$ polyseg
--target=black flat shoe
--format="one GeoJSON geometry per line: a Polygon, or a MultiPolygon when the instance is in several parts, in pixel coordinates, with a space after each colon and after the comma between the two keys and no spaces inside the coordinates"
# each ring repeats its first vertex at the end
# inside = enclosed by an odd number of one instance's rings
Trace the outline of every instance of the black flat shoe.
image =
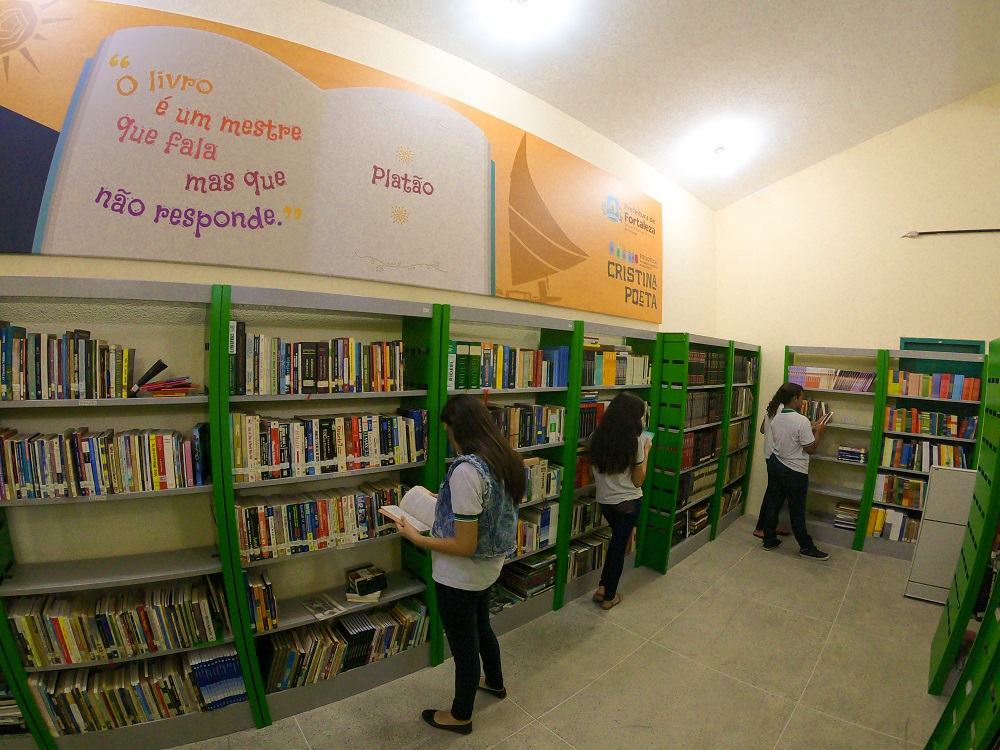
{"type": "Polygon", "coordinates": [[[427,709],[422,712],[422,719],[428,724],[434,728],[453,732],[464,735],[470,734],[472,730],[472,726],[471,721],[463,724],[449,725],[439,723],[434,718],[437,709],[427,709]]]}
{"type": "Polygon", "coordinates": [[[501,700],[507,698],[507,692],[506,688],[496,689],[481,685],[478,685],[477,688],[494,696],[501,700]]]}

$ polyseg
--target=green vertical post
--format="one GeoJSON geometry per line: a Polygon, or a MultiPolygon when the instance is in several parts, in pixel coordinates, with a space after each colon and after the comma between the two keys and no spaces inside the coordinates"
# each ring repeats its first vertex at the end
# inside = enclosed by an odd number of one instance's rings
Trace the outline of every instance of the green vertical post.
{"type": "Polygon", "coordinates": [[[743,499],[741,505],[741,515],[745,514],[753,461],[755,455],[756,435],[759,434],[757,418],[760,413],[760,382],[762,369],[762,355],[759,345],[755,351],[757,363],[755,380],[751,389],[753,398],[753,406],[750,429],[746,472],[742,483],[743,491],[743,499]]]}
{"type": "Polygon", "coordinates": [[[884,414],[887,402],[888,372],[889,355],[888,350],[879,350],[877,358],[877,367],[870,441],[865,479],[856,530],[852,548],[859,551],[863,550],[867,535],[867,528],[873,501],[875,485],[878,480],[883,432],[884,414]]]}
{"type": "Polygon", "coordinates": [[[720,448],[719,469],[717,475],[716,490],[710,505],[710,541],[716,538],[718,522],[721,516],[722,495],[726,485],[726,477],[729,458],[729,429],[732,419],[731,409],[732,405],[734,374],[734,341],[730,340],[728,345],[724,399],[722,418],[722,439],[720,448]]]}
{"type": "Polygon", "coordinates": [[[658,334],[652,342],[644,340],[639,345],[646,349],[642,352],[650,357],[650,383],[647,402],[650,408],[648,428],[655,435],[647,472],[643,487],[643,497],[637,522],[635,566],[639,568],[644,557],[647,531],[649,521],[651,497],[653,490],[653,479],[652,462],[655,458],[657,427],[659,420],[663,348],[661,335],[658,334]]]}
{"type": "Polygon", "coordinates": [[[271,723],[264,686],[250,624],[252,620],[243,581],[235,516],[235,496],[233,480],[232,443],[229,414],[229,351],[228,342],[231,307],[231,287],[227,285],[213,285],[212,294],[209,354],[210,358],[209,392],[211,451],[214,510],[218,533],[219,550],[234,639],[255,724],[259,729],[271,723]]]}

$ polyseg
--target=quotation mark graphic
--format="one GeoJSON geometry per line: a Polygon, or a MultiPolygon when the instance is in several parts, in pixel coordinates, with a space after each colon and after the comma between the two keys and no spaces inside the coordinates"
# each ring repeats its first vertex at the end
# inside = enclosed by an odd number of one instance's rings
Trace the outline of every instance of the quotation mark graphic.
{"type": "Polygon", "coordinates": [[[284,209],[286,219],[291,219],[293,216],[296,221],[300,219],[302,215],[302,210],[297,207],[294,208],[289,206],[285,206],[284,209]]]}
{"type": "Polygon", "coordinates": [[[109,61],[109,66],[114,67],[119,66],[124,69],[129,67],[130,64],[128,55],[122,56],[120,59],[118,54],[113,54],[109,61]]]}

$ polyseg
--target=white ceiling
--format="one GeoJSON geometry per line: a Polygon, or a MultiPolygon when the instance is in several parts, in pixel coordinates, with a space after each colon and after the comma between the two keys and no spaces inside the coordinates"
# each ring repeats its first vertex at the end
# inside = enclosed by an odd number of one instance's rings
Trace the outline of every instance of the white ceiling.
{"type": "Polygon", "coordinates": [[[515,44],[498,38],[481,24],[480,0],[326,0],[332,4],[389,26],[455,55],[552,104],[640,158],[716,210],[902,123],[1000,82],[1000,0],[619,0],[575,0],[575,12],[560,32],[530,43],[515,44]],[[732,177],[711,179],[690,177],[677,166],[673,147],[692,130],[715,116],[746,116],[762,123],[765,143],[754,162],[732,177]]]}

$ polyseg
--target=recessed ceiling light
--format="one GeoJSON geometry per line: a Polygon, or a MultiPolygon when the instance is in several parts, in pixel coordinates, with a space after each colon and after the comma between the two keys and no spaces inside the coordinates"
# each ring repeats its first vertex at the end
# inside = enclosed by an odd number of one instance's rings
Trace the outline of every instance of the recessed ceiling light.
{"type": "Polygon", "coordinates": [[[746,117],[727,117],[714,120],[706,123],[678,141],[673,150],[672,161],[677,169],[690,176],[706,178],[731,176],[752,161],[758,153],[763,141],[763,133],[759,124],[746,117]]]}
{"type": "Polygon", "coordinates": [[[521,41],[528,41],[542,37],[562,27],[566,20],[576,0],[479,0],[482,14],[482,22],[489,31],[508,40],[521,41]]]}

